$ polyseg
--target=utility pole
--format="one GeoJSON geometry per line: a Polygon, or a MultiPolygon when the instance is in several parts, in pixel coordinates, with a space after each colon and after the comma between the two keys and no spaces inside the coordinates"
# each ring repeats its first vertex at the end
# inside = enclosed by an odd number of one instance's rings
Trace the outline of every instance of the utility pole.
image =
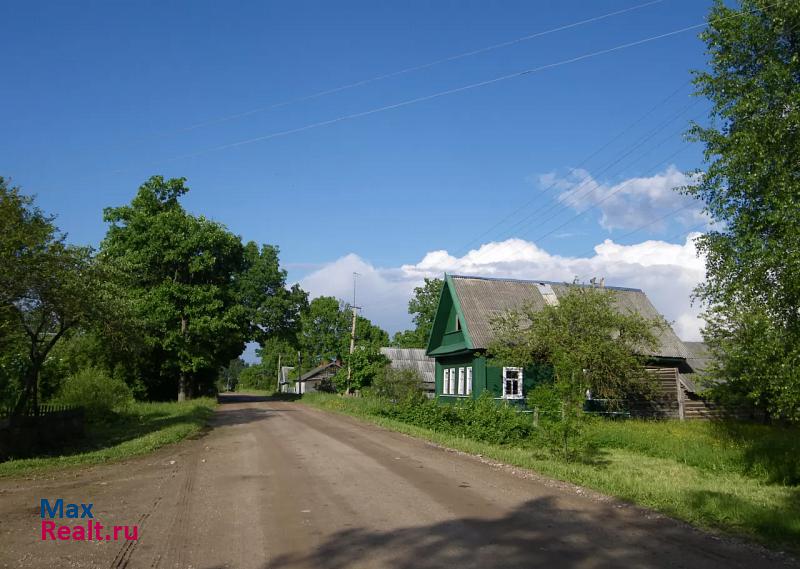
{"type": "Polygon", "coordinates": [[[356,310],[360,308],[356,304],[356,278],[360,275],[356,272],[353,272],[353,292],[352,315],[351,337],[348,364],[347,387],[347,392],[349,395],[352,372],[352,367],[351,362],[355,347],[355,338],[357,315],[356,310]]]}
{"type": "Polygon", "coordinates": [[[277,385],[276,390],[279,394],[280,393],[281,387],[281,358],[282,354],[279,353],[278,359],[277,372],[277,385]]]}
{"type": "Polygon", "coordinates": [[[297,355],[298,361],[297,383],[295,384],[297,385],[296,392],[297,394],[301,394],[302,386],[302,384],[300,380],[301,374],[301,353],[298,349],[297,355]]]}

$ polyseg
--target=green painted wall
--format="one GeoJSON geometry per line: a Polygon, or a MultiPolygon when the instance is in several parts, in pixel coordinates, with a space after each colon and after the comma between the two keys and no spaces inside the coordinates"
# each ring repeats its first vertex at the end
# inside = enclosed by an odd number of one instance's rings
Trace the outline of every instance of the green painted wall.
{"type": "Polygon", "coordinates": [[[460,322],[461,326],[457,326],[458,312],[449,286],[445,286],[441,297],[432,329],[429,345],[429,351],[435,350],[440,353],[453,353],[466,351],[469,347],[464,331],[464,323],[460,322]]]}
{"type": "MultiPolygon", "coordinates": [[[[487,390],[496,398],[500,398],[502,394],[501,378],[502,374],[502,367],[498,367],[487,365],[487,359],[482,352],[470,352],[456,355],[440,356],[436,358],[436,394],[442,401],[453,401],[466,398],[462,396],[443,395],[443,369],[448,368],[466,367],[473,366],[473,387],[472,398],[478,398],[483,391],[487,390]]],[[[551,369],[546,366],[532,366],[523,369],[523,392],[526,398],[529,393],[539,382],[551,379],[552,375],[551,369]]]]}

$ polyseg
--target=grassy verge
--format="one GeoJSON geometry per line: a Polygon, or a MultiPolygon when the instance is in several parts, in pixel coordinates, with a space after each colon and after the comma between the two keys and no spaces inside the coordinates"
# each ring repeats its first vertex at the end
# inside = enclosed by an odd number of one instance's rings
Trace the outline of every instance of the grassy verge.
{"type": "Polygon", "coordinates": [[[166,445],[177,442],[200,431],[205,426],[217,402],[210,398],[201,398],[182,403],[172,402],[135,402],[124,412],[111,421],[87,425],[86,436],[73,447],[64,450],[57,456],[47,456],[6,461],[0,464],[0,477],[15,476],[25,476],[69,467],[86,466],[120,460],[147,453],[166,445]]]}
{"type": "Polygon", "coordinates": [[[602,449],[599,458],[591,463],[569,462],[545,456],[525,444],[499,445],[423,428],[381,416],[381,403],[373,400],[340,397],[321,394],[310,394],[303,397],[302,402],[320,408],[361,418],[388,428],[459,450],[536,471],[547,476],[581,485],[656,510],[706,529],[719,530],[753,539],[774,548],[783,548],[795,554],[800,553],[800,487],[789,484],[785,473],[790,474],[797,461],[798,432],[758,426],[729,427],[705,423],[654,422],[629,421],[601,423],[594,434],[602,449]]]}

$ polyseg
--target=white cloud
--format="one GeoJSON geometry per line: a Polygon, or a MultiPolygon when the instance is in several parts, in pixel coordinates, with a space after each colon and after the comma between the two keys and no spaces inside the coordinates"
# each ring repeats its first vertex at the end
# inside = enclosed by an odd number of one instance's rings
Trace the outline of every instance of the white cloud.
{"type": "Polygon", "coordinates": [[[667,218],[687,226],[698,224],[706,219],[695,199],[681,194],[674,189],[691,183],[691,178],[672,165],[663,171],[650,177],[635,177],[613,184],[598,181],[585,169],[571,169],[565,177],[551,173],[539,176],[539,184],[544,188],[552,187],[560,192],[557,199],[577,211],[583,211],[594,206],[600,213],[600,224],[606,229],[632,229],[647,224],[649,229],[658,231],[664,229],[666,220],[658,219],[670,212],[683,208],[667,218]]]}
{"type": "Polygon", "coordinates": [[[357,303],[365,308],[363,314],[391,332],[407,327],[411,324],[406,308],[414,287],[419,285],[425,277],[440,277],[444,272],[475,275],[538,279],[571,282],[576,276],[583,282],[594,276],[604,277],[607,285],[639,288],[645,291],[658,310],[673,323],[678,336],[687,340],[699,340],[702,321],[698,317],[698,308],[691,305],[691,291],[704,278],[704,261],[697,257],[693,240],[698,234],[689,234],[682,245],[653,240],[631,245],[620,245],[608,239],[594,248],[594,255],[587,257],[572,257],[553,255],[532,243],[518,239],[487,243],[461,257],[455,257],[444,250],[428,252],[419,262],[394,268],[375,267],[355,254],[345,256],[319,269],[301,280],[301,284],[312,296],[329,295],[350,301],[352,297],[352,272],[359,272],[357,303]]]}

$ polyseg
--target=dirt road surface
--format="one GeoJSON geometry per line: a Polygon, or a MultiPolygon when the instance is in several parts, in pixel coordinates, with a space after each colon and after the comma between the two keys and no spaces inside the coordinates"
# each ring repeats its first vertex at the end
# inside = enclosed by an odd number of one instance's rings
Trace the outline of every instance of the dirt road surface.
{"type": "Polygon", "coordinates": [[[345,417],[330,414],[298,404],[228,396],[215,415],[212,429],[204,436],[125,463],[69,471],[36,479],[0,481],[0,567],[184,568],[205,569],[323,568],[328,569],[387,567],[399,569],[564,567],[575,568],[620,567],[751,568],[790,566],[788,561],[750,546],[710,536],[672,520],[580,489],[517,472],[345,417]],[[105,525],[138,525],[139,541],[41,542],[40,499],[93,504],[95,520],[105,525]]]}

